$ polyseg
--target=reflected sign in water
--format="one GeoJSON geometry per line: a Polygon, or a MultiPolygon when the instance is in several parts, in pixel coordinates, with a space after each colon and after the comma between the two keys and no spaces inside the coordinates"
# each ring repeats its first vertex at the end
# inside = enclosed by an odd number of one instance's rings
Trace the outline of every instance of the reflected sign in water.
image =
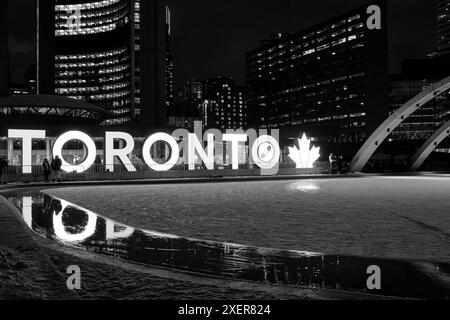
{"type": "Polygon", "coordinates": [[[192,239],[132,228],[121,224],[61,199],[55,198],[40,192],[31,190],[2,193],[6,198],[18,208],[24,220],[31,230],[40,236],[58,243],[123,260],[128,262],[192,272],[238,280],[253,281],[271,284],[312,287],[408,298],[445,299],[450,298],[450,264],[331,255],[294,251],[287,251],[192,239]],[[371,291],[367,289],[368,267],[377,264],[381,269],[381,290],[371,291]]]}

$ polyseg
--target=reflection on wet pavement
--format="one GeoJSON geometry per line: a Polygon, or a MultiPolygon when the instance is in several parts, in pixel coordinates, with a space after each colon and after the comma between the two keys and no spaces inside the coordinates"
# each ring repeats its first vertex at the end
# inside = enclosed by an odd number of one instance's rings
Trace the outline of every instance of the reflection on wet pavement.
{"type": "Polygon", "coordinates": [[[19,209],[25,222],[31,230],[42,237],[65,245],[82,249],[134,263],[163,267],[238,280],[255,281],[265,283],[342,290],[396,297],[413,298],[450,299],[450,264],[344,256],[337,256],[295,251],[286,251],[191,239],[132,228],[103,217],[69,202],[33,190],[27,191],[21,190],[1,194],[19,209]],[[367,289],[368,267],[374,265],[379,266],[381,270],[381,290],[371,291],[367,289]]]}

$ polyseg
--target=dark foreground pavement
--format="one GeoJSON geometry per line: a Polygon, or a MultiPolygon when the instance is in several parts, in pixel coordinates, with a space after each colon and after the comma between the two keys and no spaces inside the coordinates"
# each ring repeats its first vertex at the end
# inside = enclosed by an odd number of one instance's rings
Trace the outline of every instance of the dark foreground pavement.
{"type": "Polygon", "coordinates": [[[23,222],[19,220],[15,213],[4,199],[0,198],[0,299],[45,299],[49,300],[60,299],[74,299],[78,298],[76,293],[68,290],[66,284],[66,280],[60,275],[49,257],[38,245],[30,233],[26,231],[26,227],[23,222]]]}

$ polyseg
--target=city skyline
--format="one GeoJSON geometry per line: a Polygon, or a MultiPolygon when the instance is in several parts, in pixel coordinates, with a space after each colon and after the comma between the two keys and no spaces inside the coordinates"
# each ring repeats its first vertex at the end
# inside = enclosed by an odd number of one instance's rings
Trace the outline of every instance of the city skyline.
{"type": "MultiPolygon", "coordinates": [[[[175,66],[175,88],[177,92],[185,82],[194,79],[203,79],[220,76],[233,77],[239,85],[245,84],[245,53],[259,45],[260,41],[277,32],[294,32],[313,25],[353,8],[370,2],[363,0],[353,0],[343,3],[334,3],[330,0],[323,0],[313,3],[301,3],[285,0],[286,5],[281,6],[278,2],[272,0],[239,2],[232,0],[224,3],[201,0],[186,2],[175,0],[167,1],[172,13],[172,44],[175,66]],[[303,13],[300,20],[295,17],[298,12],[303,13]]],[[[388,5],[389,19],[389,39],[390,73],[398,72],[404,59],[424,57],[427,53],[431,53],[435,47],[436,7],[419,0],[404,2],[391,0],[388,5]]],[[[26,25],[10,33],[10,43],[13,53],[21,60],[28,61],[33,54],[33,49],[29,41],[30,33],[26,31],[26,25]]],[[[26,18],[29,13],[21,9],[30,0],[18,0],[11,3],[10,21],[18,21],[19,15],[26,18]]],[[[19,65],[27,66],[27,63],[12,62],[11,69],[15,70],[12,81],[16,82],[25,71],[19,65]]]]}
{"type": "MultiPolygon", "coordinates": [[[[185,2],[177,0],[168,0],[168,4],[172,11],[174,35],[173,48],[175,59],[177,89],[187,81],[194,79],[199,80],[219,76],[233,77],[239,85],[245,84],[245,53],[257,47],[261,40],[269,38],[271,34],[278,32],[295,32],[312,26],[359,6],[371,3],[366,0],[351,0],[344,3],[328,0],[309,2],[286,0],[282,1],[283,5],[278,1],[269,0],[244,2],[233,0],[224,3],[213,1],[200,0],[185,2]],[[302,19],[295,19],[298,12],[302,19]],[[207,48],[203,41],[209,44],[207,48]],[[228,16],[230,23],[226,22],[228,16]]],[[[433,51],[435,44],[435,32],[436,6],[420,0],[407,1],[390,0],[388,4],[389,30],[390,74],[400,71],[402,60],[410,58],[420,58],[433,51]],[[424,44],[417,46],[418,41],[424,44]]]]}

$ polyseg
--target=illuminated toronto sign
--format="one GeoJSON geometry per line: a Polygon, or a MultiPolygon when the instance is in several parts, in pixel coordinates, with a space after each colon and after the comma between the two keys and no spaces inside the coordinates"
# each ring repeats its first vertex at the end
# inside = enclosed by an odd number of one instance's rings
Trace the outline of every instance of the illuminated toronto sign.
{"type": "MultiPolygon", "coordinates": [[[[272,130],[269,135],[267,130],[227,130],[225,134],[216,129],[210,129],[204,132],[196,126],[194,134],[184,129],[175,130],[172,135],[161,132],[153,134],[146,138],[141,149],[143,162],[153,171],[168,171],[178,164],[186,164],[189,170],[195,170],[200,165],[207,170],[215,170],[217,165],[224,165],[224,155],[233,170],[238,170],[240,164],[246,163],[260,167],[262,175],[277,175],[281,156],[278,130],[272,130]],[[151,151],[153,146],[158,143],[165,143],[166,156],[164,160],[155,160],[151,151]]],[[[95,163],[97,155],[97,147],[92,137],[81,131],[69,131],[56,138],[51,150],[54,157],[58,156],[62,162],[62,170],[68,173],[82,173],[89,169],[95,163]],[[82,142],[84,146],[85,157],[82,163],[72,164],[65,161],[63,154],[63,148],[68,142],[74,140],[82,142]]],[[[105,132],[104,139],[104,161],[106,169],[110,172],[114,172],[115,167],[114,160],[118,159],[129,173],[138,171],[130,158],[135,149],[135,138],[126,132],[105,132]],[[121,141],[119,148],[114,142],[121,141]]],[[[9,129],[8,138],[22,140],[22,173],[32,173],[32,152],[33,140],[47,139],[46,130],[25,130],[9,129]]],[[[310,149],[310,141],[305,134],[299,142],[299,148],[290,148],[289,158],[296,163],[296,167],[301,169],[312,168],[316,160],[320,157],[319,148],[310,149]]]]}

